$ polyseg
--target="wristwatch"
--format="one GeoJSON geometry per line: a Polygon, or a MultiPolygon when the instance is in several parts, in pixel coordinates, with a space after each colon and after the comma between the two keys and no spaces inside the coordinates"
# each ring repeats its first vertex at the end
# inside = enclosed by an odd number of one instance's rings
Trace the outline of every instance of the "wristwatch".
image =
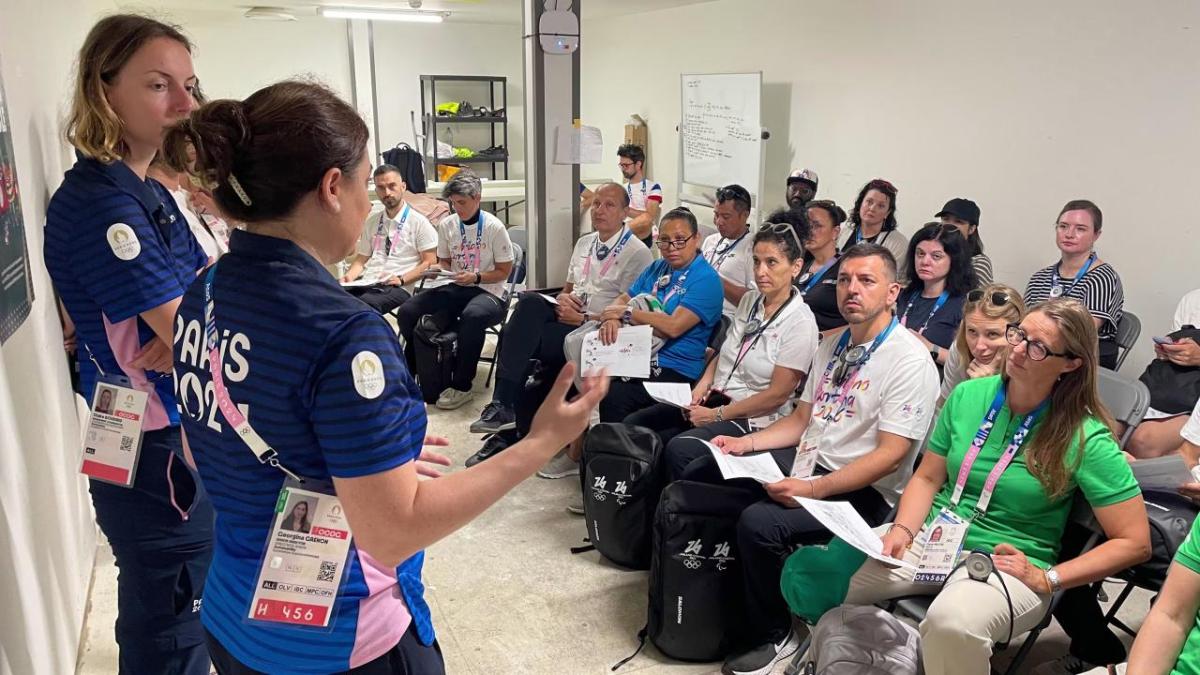
{"type": "Polygon", "coordinates": [[[630,307],[626,307],[622,315],[621,319],[622,323],[627,324],[627,325],[632,323],[632,315],[633,311],[630,307]]]}
{"type": "Polygon", "coordinates": [[[724,410],[725,406],[721,406],[716,409],[715,420],[719,422],[724,421],[724,410]]]}
{"type": "Polygon", "coordinates": [[[480,273],[476,271],[475,276],[475,285],[479,285],[481,282],[482,277],[480,273]]]}
{"type": "Polygon", "coordinates": [[[1060,576],[1054,567],[1050,567],[1044,573],[1047,581],[1052,593],[1058,592],[1062,588],[1060,576]]]}
{"type": "Polygon", "coordinates": [[[939,348],[935,346],[930,349],[930,354],[934,361],[937,362],[940,352],[939,348]]]}

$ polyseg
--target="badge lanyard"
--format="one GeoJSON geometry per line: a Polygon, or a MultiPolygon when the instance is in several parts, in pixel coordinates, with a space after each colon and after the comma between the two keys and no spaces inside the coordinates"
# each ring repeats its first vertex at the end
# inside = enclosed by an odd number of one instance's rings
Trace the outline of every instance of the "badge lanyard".
{"type": "MultiPolygon", "coordinates": [[[[1036,409],[1025,416],[1004,452],[988,475],[974,510],[972,520],[980,517],[986,512],[998,481],[1018,453],[1026,437],[1043,410],[1048,407],[1048,399],[1038,405],[1036,409]]],[[[961,501],[971,469],[991,433],[996,418],[1005,401],[1007,391],[1002,387],[997,393],[960,466],[949,508],[954,509],[961,501]]]]}
{"type": "Polygon", "coordinates": [[[705,255],[706,259],[714,269],[719,270],[724,261],[737,246],[747,235],[748,231],[737,239],[733,241],[722,251],[720,249],[720,243],[726,241],[724,237],[715,245],[710,257],[705,255]]]}
{"type": "Polygon", "coordinates": [[[661,298],[661,302],[664,308],[675,294],[682,290],[687,278],[696,262],[701,256],[696,256],[673,285],[671,279],[673,273],[669,271],[669,264],[664,262],[665,272],[655,283],[654,288],[655,296],[669,285],[671,285],[671,290],[666,296],[661,298]]]}
{"type": "MultiPolygon", "coordinates": [[[[856,366],[853,373],[841,386],[837,397],[834,401],[832,407],[836,408],[846,397],[856,381],[862,367],[866,365],[872,355],[884,342],[899,323],[894,317],[885,330],[877,336],[863,358],[856,366]]],[[[823,398],[825,380],[830,379],[838,358],[849,344],[850,332],[847,328],[842,335],[836,347],[821,379],[817,385],[813,403],[814,405],[823,398]]]]}
{"type": "Polygon", "coordinates": [[[1050,298],[1056,298],[1064,295],[1070,292],[1087,273],[1096,259],[1096,255],[1093,251],[1089,256],[1086,262],[1076,274],[1070,286],[1064,289],[1062,285],[1062,280],[1059,274],[1059,269],[1061,262],[1054,264],[1053,271],[1052,285],[1049,295],[1050,298]]]}
{"type": "Polygon", "coordinates": [[[472,272],[479,273],[481,250],[481,244],[484,227],[484,215],[481,210],[478,215],[477,230],[474,248],[468,250],[467,243],[466,227],[461,218],[459,218],[459,224],[461,239],[461,251],[464,267],[470,267],[472,272]]]}
{"type": "Polygon", "coordinates": [[[599,276],[604,278],[618,257],[621,251],[632,236],[633,231],[624,227],[624,233],[612,249],[602,247],[598,233],[589,252],[585,258],[581,281],[586,283],[589,279],[592,258],[595,257],[598,262],[603,262],[599,276]]]}
{"type": "MultiPolygon", "coordinates": [[[[647,179],[643,178],[641,182],[641,193],[643,200],[642,205],[645,206],[646,198],[647,200],[648,190],[647,179]]],[[[627,182],[626,189],[631,202],[632,202],[633,193],[632,184],[627,182]]]]}
{"type": "Polygon", "coordinates": [[[810,272],[801,276],[800,282],[806,284],[803,289],[803,293],[807,294],[839,260],[841,256],[835,255],[816,272],[810,272]]]}
{"type": "MultiPolygon", "coordinates": [[[[949,296],[948,290],[944,290],[940,295],[927,316],[917,331],[918,335],[923,335],[927,328],[929,322],[945,304],[949,296]]],[[[907,322],[909,313],[920,294],[914,291],[900,320],[901,325],[907,327],[907,322]]]]}
{"type": "MultiPolygon", "coordinates": [[[[380,216],[372,247],[374,251],[378,251],[382,242],[385,246],[384,252],[385,256],[390,256],[390,252],[393,245],[394,237],[390,234],[384,237],[384,223],[386,216],[386,210],[380,216]]],[[[395,236],[399,236],[402,232],[410,211],[410,206],[406,203],[400,214],[399,220],[395,230],[395,236]]]]}
{"type": "MultiPolygon", "coordinates": [[[[861,225],[860,225],[855,228],[855,235],[854,244],[862,243],[865,239],[862,232],[861,225]]],[[[883,236],[878,242],[869,242],[872,243],[876,243],[882,245],[892,230],[884,230],[880,235],[876,235],[876,237],[883,236]]]]}
{"type": "Polygon", "coordinates": [[[786,308],[797,295],[794,289],[787,300],[760,326],[759,321],[754,318],[757,314],[759,309],[764,306],[764,295],[757,298],[748,317],[746,329],[742,337],[742,343],[737,356],[732,365],[728,376],[721,390],[727,389],[730,382],[739,365],[778,316],[782,314],[786,308]]]}

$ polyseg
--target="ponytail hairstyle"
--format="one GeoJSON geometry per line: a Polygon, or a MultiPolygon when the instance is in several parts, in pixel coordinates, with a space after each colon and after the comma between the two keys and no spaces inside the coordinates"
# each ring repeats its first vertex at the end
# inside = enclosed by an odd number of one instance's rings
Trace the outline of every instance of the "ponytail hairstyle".
{"type": "Polygon", "coordinates": [[[164,146],[176,153],[189,142],[195,147],[197,175],[213,195],[220,209],[232,219],[250,224],[283,218],[291,214],[304,196],[316,189],[328,169],[338,168],[348,175],[356,171],[366,152],[369,129],[355,110],[324,85],[290,79],[260,89],[244,101],[224,99],[207,103],[169,131],[164,146]]]}

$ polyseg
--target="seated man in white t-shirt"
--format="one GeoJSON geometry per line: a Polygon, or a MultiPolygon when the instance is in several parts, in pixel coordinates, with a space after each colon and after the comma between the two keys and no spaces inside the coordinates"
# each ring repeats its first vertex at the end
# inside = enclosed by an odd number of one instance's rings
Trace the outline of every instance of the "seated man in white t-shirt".
{"type": "Polygon", "coordinates": [[[717,190],[714,211],[714,223],[719,231],[709,236],[702,242],[702,255],[719,274],[724,295],[722,313],[726,316],[732,318],[743,296],[749,290],[755,287],[753,256],[752,250],[754,237],[750,234],[748,222],[751,209],[751,196],[745,188],[735,183],[717,190]]]}
{"type": "Polygon", "coordinates": [[[432,224],[405,201],[406,185],[398,168],[384,163],[374,170],[373,177],[376,193],[385,208],[371,214],[366,220],[356,256],[347,273],[340,280],[350,294],[356,296],[380,313],[390,312],[409,300],[416,283],[426,271],[437,262],[438,235],[432,224]]]}
{"type": "Polygon", "coordinates": [[[626,292],[652,260],[650,252],[622,222],[629,199],[626,191],[616,183],[607,183],[595,189],[592,208],[595,231],[581,236],[575,245],[567,272],[566,283],[554,302],[533,291],[522,295],[507,323],[498,359],[493,398],[470,428],[473,433],[497,434],[514,431],[491,438],[466,464],[471,465],[494,455],[526,432],[533,413],[540,405],[557,373],[565,363],[564,344],[565,337],[590,318],[595,318],[620,295],[626,292]],[[526,384],[535,361],[540,364],[543,386],[527,388],[526,384]]]}
{"type": "MultiPolygon", "coordinates": [[[[939,388],[937,371],[923,343],[896,322],[890,310],[900,292],[894,258],[888,250],[876,244],[859,244],[844,253],[837,280],[838,307],[849,324],[846,330],[825,337],[818,349],[803,394],[793,412],[762,430],[737,438],[720,435],[711,441],[726,453],[739,454],[769,449],[788,479],[763,486],[767,498],[745,509],[736,528],[745,584],[746,615],[743,619],[754,647],[727,659],[723,673],[769,673],[774,664],[795,652],[800,644],[778,585],[785,560],[796,545],[826,541],[832,535],[792,498],[848,501],[870,525],[882,524],[910,476],[918,448],[930,425],[939,388]]],[[[693,461],[684,472],[683,479],[713,480],[712,467],[693,461]]]]}
{"type": "MultiPolygon", "coordinates": [[[[1128,445],[1128,451],[1139,459],[1153,458],[1169,454],[1177,449],[1180,432],[1188,418],[1188,411],[1164,412],[1151,407],[1141,423],[1135,428],[1128,445]]],[[[1200,368],[1200,345],[1194,340],[1186,337],[1169,344],[1154,344],[1156,358],[1168,361],[1181,368],[1200,368]]],[[[1185,326],[1200,327],[1200,288],[1187,293],[1179,302],[1175,311],[1171,332],[1179,331],[1185,326]]],[[[1160,336],[1164,333],[1154,333],[1160,336]]]]}
{"type": "Polygon", "coordinates": [[[443,189],[443,196],[450,202],[453,212],[440,223],[437,251],[439,266],[436,270],[450,273],[450,283],[417,295],[400,307],[397,320],[405,345],[405,354],[411,373],[416,369],[413,332],[421,317],[428,314],[438,316],[443,326],[457,322],[457,361],[449,387],[442,392],[435,404],[442,409],[457,409],[473,398],[472,387],[484,341],[486,328],[500,323],[503,317],[505,286],[514,265],[513,248],[505,225],[495,216],[480,209],[482,185],[475,173],[463,170],[453,176],[443,189]]]}

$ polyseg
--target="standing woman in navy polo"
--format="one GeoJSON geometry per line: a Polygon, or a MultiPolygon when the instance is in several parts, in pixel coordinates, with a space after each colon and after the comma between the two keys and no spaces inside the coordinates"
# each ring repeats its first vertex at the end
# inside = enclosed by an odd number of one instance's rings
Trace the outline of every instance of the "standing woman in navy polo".
{"type": "Polygon", "coordinates": [[[124,377],[126,385],[147,394],[137,462],[130,487],[102,481],[96,477],[129,482],[93,469],[90,489],[98,523],[112,547],[119,572],[116,630],[121,673],[209,673],[200,616],[201,594],[211,554],[212,507],[194,474],[184,461],[172,377],[172,325],[181,295],[207,261],[169,192],[145,176],[168,127],[191,113],[196,82],[188,40],[176,28],[142,16],[114,15],[97,22],[81,49],[67,135],[79,158],[51,200],[46,223],[44,257],[55,288],[77,329],[81,393],[91,402],[98,381],[124,377]]]}
{"type": "Polygon", "coordinates": [[[395,333],[382,316],[344,291],[325,268],[353,252],[369,212],[367,126],[351,107],[320,85],[291,81],[268,86],[242,101],[222,100],[204,105],[167,140],[195,144],[199,174],[212,186],[220,210],[248,227],[232,234],[229,252],[186,292],[178,317],[175,350],[186,443],[219,515],[202,619],[209,636],[209,650],[218,673],[441,673],[443,668],[421,582],[423,549],[471,521],[581,432],[608,385],[588,380],[581,398],[564,401],[575,368],[565,367],[523,440],[491,460],[433,481],[419,481],[417,463],[426,435],[425,405],[404,361],[395,333]],[[288,516],[302,503],[306,521],[299,530],[288,516]]]}

